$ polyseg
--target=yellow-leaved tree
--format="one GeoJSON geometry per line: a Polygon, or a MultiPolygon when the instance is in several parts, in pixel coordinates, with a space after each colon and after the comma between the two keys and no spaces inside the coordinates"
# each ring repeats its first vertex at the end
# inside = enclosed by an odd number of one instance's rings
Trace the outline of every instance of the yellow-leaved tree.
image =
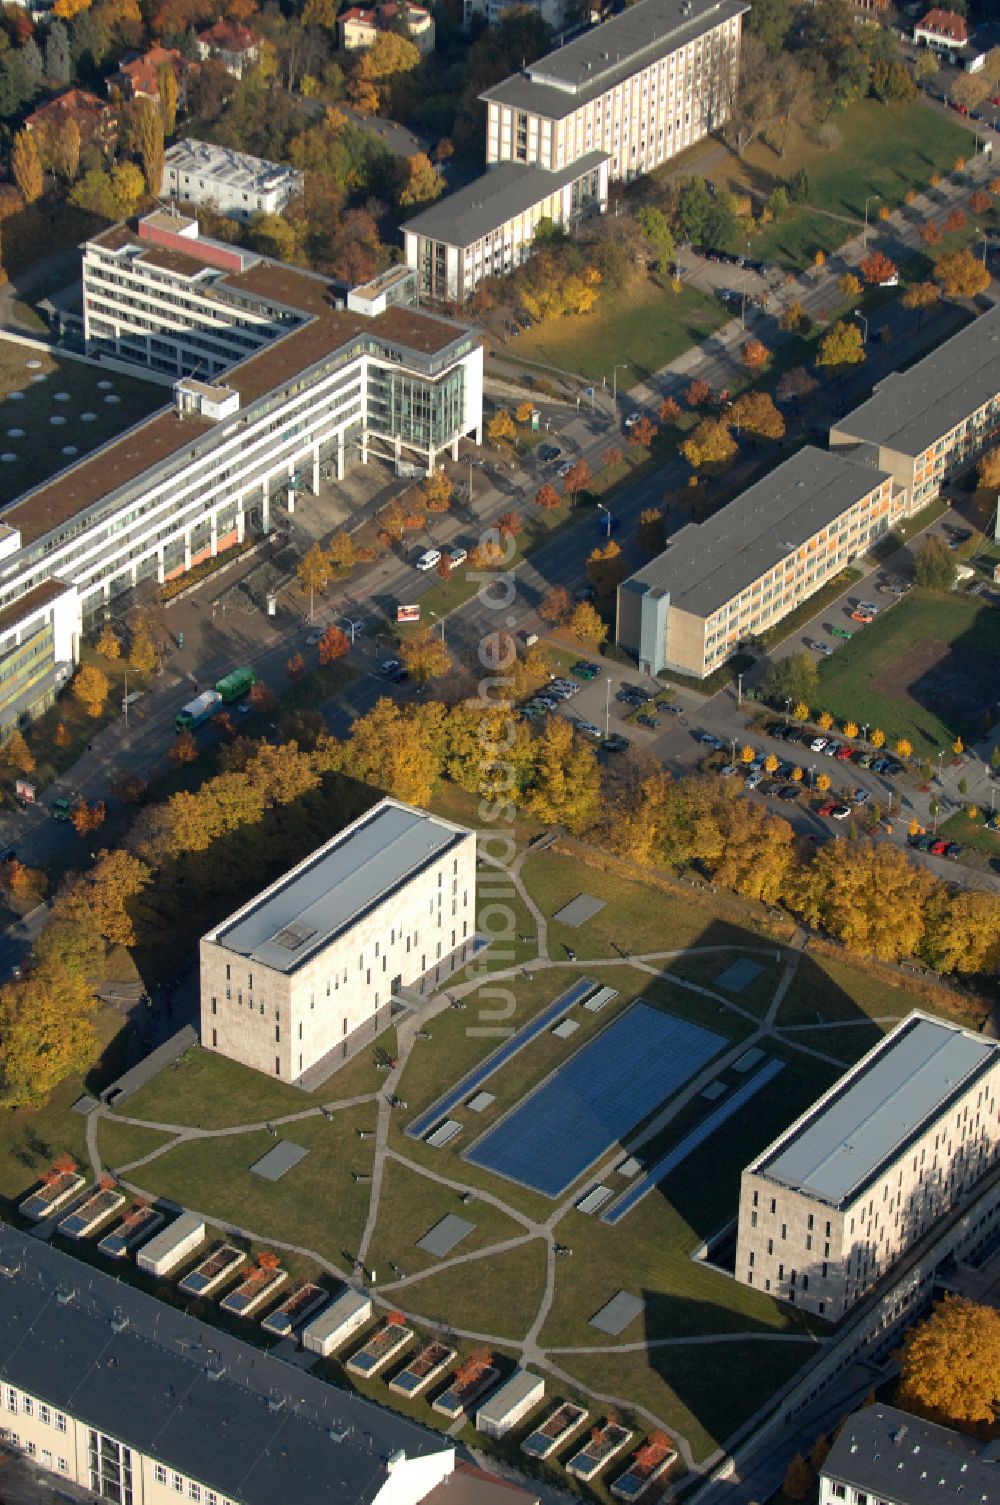
{"type": "Polygon", "coordinates": [[[562,717],[553,716],[548,718],[544,729],[537,741],[535,771],[527,807],[549,825],[564,824],[570,831],[579,832],[593,822],[600,808],[601,782],[594,746],[577,737],[571,724],[562,717]]]}
{"type": "Polygon", "coordinates": [[[94,1062],[100,1049],[92,1021],[96,1000],[81,973],[49,959],[26,978],[0,986],[0,1103],[9,1108],[40,1107],[56,1085],[73,1072],[81,1072],[94,1062]]]}
{"type": "Polygon", "coordinates": [[[898,1395],[899,1403],[936,1421],[963,1426],[995,1422],[1000,1394],[1000,1311],[958,1296],[945,1296],[927,1320],[910,1328],[904,1340],[898,1395]]]}

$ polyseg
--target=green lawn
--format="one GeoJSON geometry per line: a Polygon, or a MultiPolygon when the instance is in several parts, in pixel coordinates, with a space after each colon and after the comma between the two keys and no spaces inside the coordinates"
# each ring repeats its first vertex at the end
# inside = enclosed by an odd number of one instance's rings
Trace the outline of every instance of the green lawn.
{"type": "MultiPolygon", "coordinates": [[[[927,189],[932,175],[950,173],[958,156],[970,157],[975,141],[967,127],[926,108],[920,101],[889,108],[872,99],[864,99],[832,117],[841,139],[833,149],[821,147],[812,128],[792,130],[783,158],[761,140],[749,146],[742,163],[733,154],[708,175],[738,193],[751,192],[761,200],[775,187],[786,183],[803,166],[812,183],[807,203],[793,208],[779,222],[761,227],[751,239],[751,255],[796,269],[812,264],[817,249],[828,254],[863,225],[865,199],[877,194],[880,200],[869,204],[870,216],[876,216],[880,205],[898,209],[909,189],[927,189]]],[[[731,249],[746,249],[743,237],[731,249]]]]}
{"type": "Polygon", "coordinates": [[[775,1022],[779,1028],[789,1025],[835,1023],[886,1016],[901,1018],[917,1006],[918,1000],[905,987],[888,985],[882,977],[845,964],[806,954],[800,960],[795,979],[784,997],[775,1022]]]}
{"type": "Polygon", "coordinates": [[[818,705],[836,717],[883,728],[890,746],[900,737],[907,737],[918,757],[934,756],[960,735],[968,742],[979,735],[982,713],[993,702],[1000,669],[1000,613],[978,599],[916,590],[860,631],[819,667],[818,705]]]}
{"type": "Polygon", "coordinates": [[[266,1130],[187,1141],[139,1170],[129,1179],[143,1190],[253,1231],[262,1242],[272,1238],[314,1250],[342,1268],[347,1254],[355,1250],[367,1216],[370,1187],[353,1179],[352,1172],[369,1173],[372,1161],[372,1141],[358,1138],[358,1128],[373,1129],[376,1118],[373,1103],[335,1113],[330,1122],[318,1116],[287,1127],[282,1136],[307,1149],[307,1155],[277,1182],[267,1182],[249,1169],[275,1142],[266,1130]]]}
{"type": "Polygon", "coordinates": [[[440,1259],[417,1248],[416,1243],[441,1219],[451,1212],[474,1224],[474,1228],[445,1259],[467,1255],[475,1250],[522,1236],[525,1231],[523,1226],[487,1202],[478,1201],[469,1206],[463,1205],[455,1191],[394,1160],[388,1160],[384,1168],[377,1223],[366,1261],[386,1282],[394,1278],[389,1266],[390,1259],[409,1276],[438,1266],[440,1259]]]}
{"type": "Polygon", "coordinates": [[[993,858],[1000,858],[1000,832],[988,829],[985,824],[985,819],[990,813],[982,811],[974,821],[963,811],[958,812],[939,824],[938,830],[941,835],[993,858]]]}
{"type": "Polygon", "coordinates": [[[721,302],[686,286],[678,295],[651,280],[634,282],[619,292],[603,294],[593,312],[585,316],[550,320],[515,338],[508,347],[512,356],[577,373],[596,384],[612,385],[613,366],[627,360],[627,368],[618,371],[617,390],[626,391],[722,326],[730,317],[721,302]]]}
{"type": "Polygon", "coordinates": [[[494,1334],[515,1343],[523,1338],[536,1312],[543,1293],[545,1277],[545,1250],[541,1239],[534,1238],[512,1250],[456,1266],[400,1288],[396,1296],[402,1309],[438,1326],[494,1334]]]}
{"type": "MultiPolygon", "coordinates": [[[[165,1069],[123,1104],[122,1115],[152,1123],[207,1128],[218,1128],[262,1121],[306,1111],[325,1103],[377,1092],[381,1081],[372,1052],[363,1051],[312,1094],[278,1082],[215,1053],[193,1046],[180,1059],[176,1068],[165,1069]]],[[[394,1053],[394,1032],[386,1032],[377,1043],[394,1053]]]]}
{"type": "MultiPolygon", "coordinates": [[[[103,1116],[98,1123],[97,1136],[97,1147],[103,1164],[110,1170],[115,1171],[155,1151],[171,1141],[172,1136],[156,1130],[142,1128],[120,1122],[103,1116]]],[[[136,1174],[140,1179],[143,1173],[140,1169],[136,1174]]]]}

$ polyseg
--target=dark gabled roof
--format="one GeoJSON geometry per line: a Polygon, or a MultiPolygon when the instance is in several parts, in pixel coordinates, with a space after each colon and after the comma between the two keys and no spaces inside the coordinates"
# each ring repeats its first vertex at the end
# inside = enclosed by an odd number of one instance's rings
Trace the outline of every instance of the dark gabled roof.
{"type": "Polygon", "coordinates": [[[924,1420],[890,1406],[872,1405],[852,1415],[843,1427],[822,1468],[823,1476],[893,1505],[1000,1505],[1000,1457],[997,1443],[986,1443],[924,1420]]]}
{"type": "Polygon", "coordinates": [[[837,433],[885,447],[914,458],[1000,393],[1000,306],[995,306],[958,332],[906,371],[892,373],[877,385],[871,398],[832,424],[837,433]]]}
{"type": "Polygon", "coordinates": [[[409,1458],[435,1455],[449,1446],[447,1440],[356,1395],[332,1387],[30,1237],[4,1227],[0,1237],[0,1378],[243,1505],[369,1505],[386,1481],[388,1458],[402,1449],[409,1458]]]}
{"type": "Polygon", "coordinates": [[[461,249],[470,246],[514,217],[526,211],[563,187],[574,182],[607,160],[607,153],[594,150],[559,171],[551,171],[532,165],[510,162],[499,163],[470,183],[432,204],[403,225],[402,229],[461,249]]]}
{"type": "Polygon", "coordinates": [[[611,89],[637,72],[720,24],[750,10],[749,0],[639,0],[633,5],[484,92],[480,98],[531,111],[552,119],[562,118],[611,89]]]}

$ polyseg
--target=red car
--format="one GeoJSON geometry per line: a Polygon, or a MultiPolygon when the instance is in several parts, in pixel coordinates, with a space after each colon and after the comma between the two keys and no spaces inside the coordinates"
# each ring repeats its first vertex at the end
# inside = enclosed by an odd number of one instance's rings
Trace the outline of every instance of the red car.
{"type": "Polygon", "coordinates": [[[966,116],[969,114],[968,107],[959,102],[952,100],[950,103],[951,108],[961,115],[966,116]]]}
{"type": "Polygon", "coordinates": [[[854,750],[851,746],[843,745],[837,751],[834,756],[836,760],[848,760],[852,757],[854,750]]]}
{"type": "Polygon", "coordinates": [[[950,844],[948,840],[939,838],[933,842],[928,849],[931,854],[936,855],[942,855],[950,844]]]}
{"type": "Polygon", "coordinates": [[[837,802],[833,800],[827,800],[817,810],[818,815],[826,817],[830,816],[837,807],[837,802]]]}

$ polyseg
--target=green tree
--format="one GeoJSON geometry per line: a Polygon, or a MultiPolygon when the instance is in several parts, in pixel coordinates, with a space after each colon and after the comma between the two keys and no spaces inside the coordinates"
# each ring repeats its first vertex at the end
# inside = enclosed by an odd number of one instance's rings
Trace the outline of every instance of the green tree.
{"type": "Polygon", "coordinates": [[[162,119],[164,135],[169,138],[175,131],[178,100],[178,91],[177,78],[172,65],[169,61],[164,61],[157,70],[157,82],[160,114],[162,119]]]}
{"type": "Polygon", "coordinates": [[[637,213],[636,219],[650,248],[658,271],[665,272],[674,254],[674,239],[667,218],[659,208],[647,205],[640,208],[637,213]]]}
{"type": "Polygon", "coordinates": [[[932,535],[917,553],[914,563],[914,572],[917,583],[926,588],[942,591],[950,590],[954,584],[956,573],[956,565],[954,557],[939,536],[932,535]]]}
{"type": "Polygon", "coordinates": [[[771,57],[778,58],[791,27],[791,7],[790,0],[757,0],[747,18],[747,28],[761,39],[771,57]]]}
{"type": "Polygon", "coordinates": [[[793,706],[801,702],[811,704],[816,700],[818,684],[818,673],[816,664],[810,652],[805,651],[785,657],[773,663],[763,684],[764,697],[773,705],[782,708],[789,700],[793,706]]]}

